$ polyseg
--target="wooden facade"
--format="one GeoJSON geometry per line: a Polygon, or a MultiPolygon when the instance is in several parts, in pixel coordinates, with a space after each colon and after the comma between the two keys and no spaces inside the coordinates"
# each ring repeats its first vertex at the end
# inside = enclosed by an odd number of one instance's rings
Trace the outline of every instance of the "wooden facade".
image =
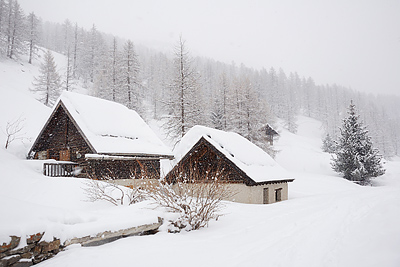
{"type": "Polygon", "coordinates": [[[160,159],[162,156],[131,155],[117,155],[109,154],[106,156],[116,156],[112,159],[99,157],[95,158],[87,158],[87,154],[98,154],[84,134],[63,103],[59,101],[52,114],[33,145],[28,155],[34,159],[53,159],[57,161],[72,162],[78,164],[80,171],[80,177],[87,177],[99,179],[111,178],[116,179],[142,178],[144,174],[152,178],[159,178],[160,174],[160,159]]]}
{"type": "Polygon", "coordinates": [[[238,167],[221,152],[203,137],[200,138],[200,139],[192,148],[174,167],[166,176],[165,178],[168,183],[175,183],[178,177],[204,177],[206,173],[222,173],[221,177],[228,183],[244,184],[248,186],[271,184],[285,183],[293,181],[293,179],[274,180],[262,182],[256,182],[251,178],[242,170],[238,167]],[[194,169],[199,175],[189,175],[194,169]]]}
{"type": "Polygon", "coordinates": [[[267,140],[270,144],[271,145],[273,145],[274,137],[280,134],[277,133],[279,132],[277,132],[268,124],[262,128],[261,131],[263,131],[266,136],[267,140]]]}
{"type": "Polygon", "coordinates": [[[99,179],[99,180],[104,179],[140,179],[144,178],[155,179],[160,179],[160,161],[152,159],[137,159],[133,158],[129,160],[125,159],[124,160],[94,159],[87,159],[85,165],[85,171],[90,178],[99,179]]]}
{"type": "Polygon", "coordinates": [[[51,117],[47,124],[43,129],[31,150],[34,154],[33,159],[54,159],[58,161],[70,161],[80,163],[85,162],[85,154],[94,153],[94,151],[83,137],[70,116],[68,115],[67,111],[63,105],[59,105],[51,117]]]}

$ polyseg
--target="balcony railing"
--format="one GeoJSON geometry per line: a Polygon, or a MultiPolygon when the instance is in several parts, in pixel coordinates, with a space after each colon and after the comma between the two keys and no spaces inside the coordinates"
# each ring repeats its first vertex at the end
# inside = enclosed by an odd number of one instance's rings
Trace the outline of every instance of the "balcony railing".
{"type": "Polygon", "coordinates": [[[43,174],[47,176],[54,177],[71,177],[75,176],[79,173],[78,169],[78,165],[77,163],[69,162],[57,162],[55,163],[44,163],[43,166],[43,174]]]}

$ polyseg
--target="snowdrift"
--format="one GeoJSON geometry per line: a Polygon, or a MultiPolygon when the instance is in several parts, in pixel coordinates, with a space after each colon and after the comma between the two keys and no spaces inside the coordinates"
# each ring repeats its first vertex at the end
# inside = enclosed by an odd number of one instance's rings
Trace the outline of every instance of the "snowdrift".
{"type": "MultiPolygon", "coordinates": [[[[84,248],[74,245],[50,260],[42,262],[40,266],[122,266],[126,265],[151,266],[314,266],[400,266],[400,158],[386,163],[387,174],[374,180],[374,187],[361,187],[341,178],[331,171],[329,163],[330,155],[322,152],[320,148],[322,131],[320,122],[300,116],[298,134],[292,134],[279,126],[280,138],[275,146],[280,152],[275,160],[289,172],[296,182],[289,184],[289,200],[269,205],[256,205],[228,203],[225,215],[210,223],[208,228],[181,234],[169,234],[164,231],[152,236],[132,237],[94,248],[84,248]]],[[[156,222],[158,216],[169,216],[145,202],[136,205],[116,207],[106,202],[85,202],[84,180],[72,178],[52,178],[43,176],[37,162],[23,160],[30,145],[29,137],[35,137],[50,111],[34,99],[28,89],[38,66],[27,66],[11,61],[0,62],[0,128],[8,121],[23,114],[26,119],[26,141],[15,141],[8,150],[0,147],[0,243],[9,241],[9,235],[25,235],[45,230],[45,239],[50,241],[54,235],[64,240],[76,236],[92,234],[107,230],[116,230],[142,224],[156,222]]],[[[1,132],[0,141],[2,145],[5,137],[1,132]]]]}

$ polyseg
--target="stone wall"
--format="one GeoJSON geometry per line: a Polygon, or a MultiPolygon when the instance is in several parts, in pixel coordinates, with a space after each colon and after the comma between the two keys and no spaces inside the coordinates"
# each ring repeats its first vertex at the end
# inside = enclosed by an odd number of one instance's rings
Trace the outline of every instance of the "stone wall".
{"type": "Polygon", "coordinates": [[[10,236],[11,240],[9,243],[3,243],[0,247],[0,267],[26,267],[34,265],[52,257],[65,247],[72,244],[80,244],[83,246],[97,246],[112,242],[121,238],[138,235],[144,235],[153,234],[157,232],[159,228],[163,223],[163,219],[159,217],[156,223],[142,225],[113,232],[109,231],[99,233],[95,236],[89,236],[67,240],[62,244],[60,243],[60,239],[54,237],[52,242],[40,241],[45,233],[39,233],[26,237],[26,246],[19,248],[21,237],[15,236],[10,236]]]}
{"type": "Polygon", "coordinates": [[[27,245],[23,247],[19,247],[21,237],[14,236],[10,236],[12,240],[8,243],[3,243],[0,247],[0,267],[9,267],[7,266],[20,267],[31,266],[41,262],[52,257],[58,253],[63,247],[60,242],[60,239],[54,238],[54,240],[50,242],[44,241],[40,241],[45,233],[37,233],[26,238],[26,243],[27,245]]]}

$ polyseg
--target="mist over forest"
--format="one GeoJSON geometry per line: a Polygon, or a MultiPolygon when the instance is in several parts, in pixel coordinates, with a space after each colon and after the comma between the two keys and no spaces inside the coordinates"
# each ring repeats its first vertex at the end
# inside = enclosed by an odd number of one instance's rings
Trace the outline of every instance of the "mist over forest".
{"type": "MultiPolygon", "coordinates": [[[[68,63],[66,69],[59,69],[63,89],[72,91],[79,87],[87,88],[88,94],[121,103],[137,111],[147,120],[155,119],[163,121],[169,136],[177,140],[192,126],[199,124],[223,130],[236,132],[268,151],[270,150],[261,130],[266,124],[274,125],[278,119],[283,121],[286,128],[292,133],[296,133],[298,125],[296,118],[299,114],[320,120],[323,124],[325,132],[335,139],[340,133],[339,129],[346,114],[346,110],[352,100],[369,130],[374,144],[386,158],[399,154],[400,138],[400,98],[396,96],[367,94],[344,87],[338,84],[315,84],[312,77],[301,77],[295,72],[287,73],[282,69],[253,69],[237,63],[228,64],[202,57],[191,57],[190,40],[186,40],[184,35],[176,41],[176,47],[170,49],[171,53],[159,52],[130,40],[104,33],[94,25],[88,30],[67,19],[62,24],[43,21],[33,13],[26,14],[16,1],[0,0],[0,61],[8,58],[17,59],[22,55],[29,55],[29,62],[44,60],[36,55],[39,49],[47,49],[66,55],[68,63]],[[176,125],[176,119],[182,109],[185,109],[185,118],[180,127],[176,125]],[[185,77],[184,94],[182,88],[182,69],[185,77]]],[[[55,91],[55,97],[61,92],[55,91]]]]}

